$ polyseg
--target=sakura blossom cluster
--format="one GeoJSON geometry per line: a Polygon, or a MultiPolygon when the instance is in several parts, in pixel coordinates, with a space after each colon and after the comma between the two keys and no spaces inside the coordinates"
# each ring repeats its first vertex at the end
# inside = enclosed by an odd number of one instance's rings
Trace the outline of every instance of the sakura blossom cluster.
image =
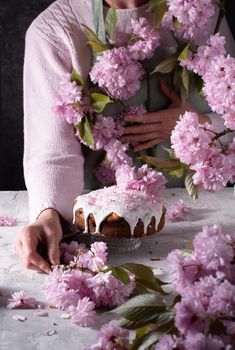
{"type": "Polygon", "coordinates": [[[76,82],[71,80],[71,74],[65,74],[61,79],[59,84],[58,95],[56,102],[52,109],[55,114],[65,120],[70,124],[74,124],[76,125],[80,123],[85,114],[84,114],[89,108],[88,106],[89,102],[88,98],[83,96],[82,86],[78,85],[76,82]]]}
{"type": "Polygon", "coordinates": [[[129,165],[124,165],[117,169],[116,174],[116,179],[118,188],[123,188],[127,190],[135,190],[139,191],[144,192],[149,195],[150,200],[152,197],[155,201],[157,197],[160,200],[162,191],[165,186],[166,180],[164,176],[159,172],[150,168],[146,165],[144,165],[138,169],[134,167],[130,167],[129,165]]]}
{"type": "Polygon", "coordinates": [[[186,59],[182,60],[180,64],[188,69],[193,71],[201,76],[204,82],[203,93],[212,110],[217,113],[222,115],[226,127],[235,130],[235,84],[234,80],[235,72],[235,59],[226,54],[225,47],[225,38],[217,33],[209,38],[206,44],[207,45],[199,46],[196,52],[189,51],[189,53],[186,59]]]}
{"type": "Polygon", "coordinates": [[[132,32],[130,35],[130,39],[126,45],[126,46],[115,47],[109,50],[105,50],[103,54],[98,56],[96,62],[90,72],[90,77],[93,83],[96,84],[106,92],[111,98],[119,100],[126,100],[132,97],[140,88],[142,79],[145,73],[143,66],[139,61],[141,61],[152,57],[156,49],[160,44],[160,37],[158,31],[148,24],[147,20],[144,18],[140,18],[137,20],[131,20],[131,28],[132,32]]]}
{"type": "Polygon", "coordinates": [[[42,290],[49,302],[58,309],[65,310],[72,322],[81,326],[89,326],[94,322],[96,313],[94,308],[102,306],[111,307],[117,306],[124,302],[130,295],[135,287],[134,275],[128,272],[130,281],[126,285],[114,277],[110,268],[105,265],[107,257],[107,248],[105,243],[101,242],[96,242],[92,244],[90,249],[86,249],[85,245],[74,242],[69,244],[63,243],[61,246],[61,254],[66,265],[56,266],[47,278],[42,290]]]}
{"type": "Polygon", "coordinates": [[[169,277],[175,291],[181,295],[181,301],[176,303],[174,307],[175,316],[174,320],[177,331],[177,336],[165,335],[161,337],[154,350],[179,348],[183,350],[192,349],[231,349],[234,343],[235,329],[235,324],[234,320],[235,314],[235,233],[229,234],[223,234],[219,226],[215,225],[211,227],[203,227],[202,231],[196,235],[193,241],[193,249],[191,253],[187,253],[177,250],[170,253],[166,260],[169,277]]]}
{"type": "Polygon", "coordinates": [[[162,25],[165,28],[173,30],[176,36],[191,42],[195,42],[200,39],[207,36],[211,27],[213,19],[215,12],[215,3],[211,0],[196,0],[198,1],[190,0],[181,1],[177,0],[167,0],[168,9],[166,13],[163,18],[162,25]]]}
{"type": "Polygon", "coordinates": [[[195,184],[209,191],[216,191],[222,189],[229,181],[234,182],[234,161],[235,157],[234,148],[235,139],[229,146],[224,146],[218,141],[220,136],[211,130],[211,125],[206,123],[207,124],[199,125],[197,113],[187,112],[182,116],[181,116],[174,129],[171,136],[172,147],[174,150],[177,157],[184,163],[189,164],[191,169],[195,171],[193,178],[195,184]]]}
{"type": "Polygon", "coordinates": [[[187,207],[182,199],[176,202],[176,203],[172,205],[168,208],[167,207],[166,217],[168,221],[173,222],[181,220],[186,213],[190,212],[190,209],[188,208],[187,207]]]}

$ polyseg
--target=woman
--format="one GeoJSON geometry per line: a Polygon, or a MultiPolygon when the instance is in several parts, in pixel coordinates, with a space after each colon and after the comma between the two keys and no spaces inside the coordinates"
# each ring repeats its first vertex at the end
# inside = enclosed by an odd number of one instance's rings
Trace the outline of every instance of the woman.
{"type": "MultiPolygon", "coordinates": [[[[80,144],[75,137],[71,126],[64,121],[55,117],[51,109],[57,95],[57,86],[62,74],[70,72],[73,66],[85,80],[89,72],[91,61],[91,55],[90,50],[86,44],[86,38],[80,26],[80,23],[92,28],[92,12],[91,0],[57,0],[35,20],[27,31],[25,56],[24,75],[25,148],[24,157],[24,172],[29,195],[30,223],[18,236],[16,240],[16,246],[25,267],[49,273],[51,269],[47,261],[42,258],[36,250],[40,244],[47,248],[47,252],[50,263],[55,265],[59,263],[59,243],[62,237],[62,230],[60,222],[60,216],[67,220],[71,220],[73,199],[84,189],[83,179],[84,175],[83,169],[88,170],[86,179],[91,172],[89,167],[85,166],[80,144]]],[[[144,150],[169,139],[172,130],[180,115],[186,110],[195,110],[195,106],[188,103],[183,104],[178,94],[170,89],[166,82],[160,82],[161,93],[157,96],[157,86],[153,79],[152,83],[155,87],[154,94],[150,102],[151,112],[138,117],[139,125],[126,127],[121,141],[137,144],[133,151],[144,150]],[[170,112],[165,107],[170,104],[170,112]]],[[[122,32],[128,32],[131,18],[148,17],[151,21],[151,14],[146,12],[148,0],[106,0],[104,11],[107,11],[109,5],[114,4],[117,10],[118,24],[118,30],[122,32]]],[[[162,48],[172,47],[177,45],[170,32],[161,29],[162,48]]],[[[201,123],[209,120],[210,116],[204,114],[204,109],[197,108],[200,113],[201,123]]],[[[223,32],[227,36],[228,42],[232,41],[225,22],[223,32]]],[[[137,116],[127,116],[126,121],[137,122],[137,116]]],[[[137,97],[144,100],[142,93],[137,97]]],[[[219,122],[219,117],[213,121],[219,122]]],[[[87,187],[92,188],[88,182],[87,187]]]]}

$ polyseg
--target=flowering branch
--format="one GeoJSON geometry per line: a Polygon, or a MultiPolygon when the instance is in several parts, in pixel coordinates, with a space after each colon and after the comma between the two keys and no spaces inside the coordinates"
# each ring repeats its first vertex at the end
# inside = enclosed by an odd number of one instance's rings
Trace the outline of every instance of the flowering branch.
{"type": "Polygon", "coordinates": [[[225,15],[225,8],[226,0],[220,0],[220,2],[215,4],[219,5],[218,6],[220,10],[219,9],[219,13],[217,21],[215,28],[214,33],[215,34],[219,32],[220,26],[225,15]]]}

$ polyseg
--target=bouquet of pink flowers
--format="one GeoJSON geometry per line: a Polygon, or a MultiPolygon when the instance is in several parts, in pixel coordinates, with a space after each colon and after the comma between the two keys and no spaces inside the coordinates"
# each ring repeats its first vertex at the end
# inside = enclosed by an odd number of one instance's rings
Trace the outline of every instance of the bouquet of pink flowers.
{"type": "Polygon", "coordinates": [[[104,22],[104,29],[102,39],[88,27],[83,26],[88,42],[93,52],[95,60],[89,74],[91,84],[85,83],[75,70],[63,78],[60,83],[58,100],[53,108],[56,114],[66,119],[76,129],[76,134],[83,143],[94,150],[106,150],[106,156],[104,160],[95,172],[98,179],[106,185],[115,182],[115,171],[122,165],[133,166],[133,161],[127,152],[129,148],[128,144],[123,144],[119,139],[123,132],[123,119],[125,115],[130,114],[142,115],[147,111],[144,105],[127,106],[126,101],[136,94],[146,73],[144,66],[144,61],[152,57],[160,44],[159,26],[171,30],[179,44],[174,54],[156,66],[153,72],[167,73],[172,72],[174,82],[180,89],[182,98],[186,99],[190,89],[197,87],[198,91],[204,96],[213,111],[221,115],[224,121],[225,129],[219,132],[213,129],[209,123],[200,125],[196,113],[187,112],[181,117],[172,133],[171,141],[174,152],[168,150],[171,158],[167,161],[145,156],[140,158],[145,162],[168,174],[176,176],[186,175],[185,183],[189,193],[192,197],[197,198],[198,187],[211,191],[216,191],[226,186],[228,182],[234,183],[235,169],[234,165],[235,155],[235,149],[234,140],[224,145],[223,139],[225,135],[233,132],[235,128],[235,90],[234,85],[235,59],[225,54],[225,39],[217,33],[223,16],[224,9],[222,0],[215,4],[213,0],[187,1],[181,2],[170,0],[151,0],[149,8],[154,14],[156,27],[149,24],[145,18],[140,18],[131,22],[131,33],[125,37],[116,31],[117,18],[114,6],[110,8],[104,22]],[[197,42],[208,35],[216,10],[217,5],[220,10],[214,34],[210,37],[205,45],[198,47],[197,42]],[[105,111],[107,104],[116,103],[119,107],[120,112],[116,115],[107,115],[105,111]]]}

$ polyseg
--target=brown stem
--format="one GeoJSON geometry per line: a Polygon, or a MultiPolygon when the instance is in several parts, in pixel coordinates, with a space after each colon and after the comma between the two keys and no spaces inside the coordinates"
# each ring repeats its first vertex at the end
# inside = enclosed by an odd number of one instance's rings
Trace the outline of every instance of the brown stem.
{"type": "Polygon", "coordinates": [[[218,31],[219,33],[220,26],[224,16],[225,16],[225,6],[226,0],[220,0],[219,4],[216,5],[218,5],[220,9],[217,21],[214,32],[215,35],[218,31]]]}

